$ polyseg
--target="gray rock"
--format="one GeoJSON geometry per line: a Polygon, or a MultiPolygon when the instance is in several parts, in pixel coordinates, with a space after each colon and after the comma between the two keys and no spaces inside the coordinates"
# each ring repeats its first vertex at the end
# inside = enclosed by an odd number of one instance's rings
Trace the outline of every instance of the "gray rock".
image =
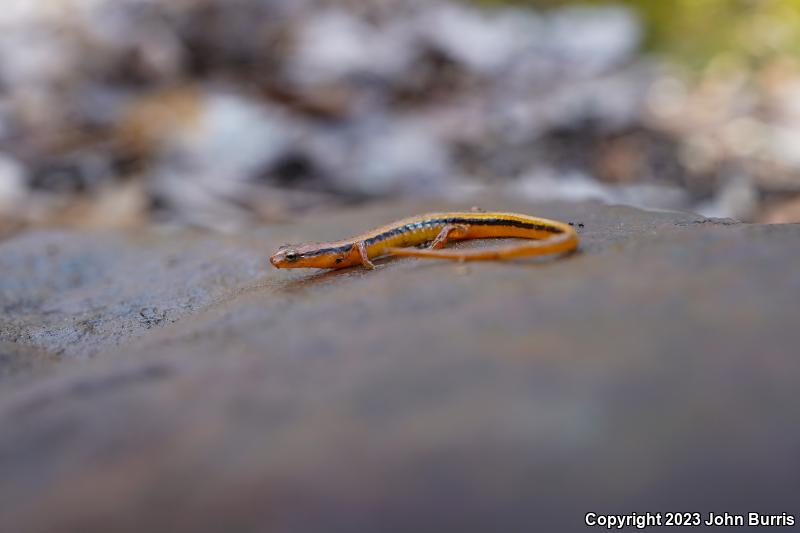
{"type": "Polygon", "coordinates": [[[47,370],[56,362],[56,358],[37,348],[18,343],[4,342],[0,342],[0,384],[4,381],[10,381],[20,376],[27,377],[44,373],[47,370]]]}
{"type": "Polygon", "coordinates": [[[19,343],[38,347],[55,356],[85,358],[128,342],[154,327],[166,324],[209,305],[230,293],[231,289],[247,284],[262,270],[263,252],[230,239],[225,241],[188,233],[170,237],[153,232],[142,236],[107,233],[84,233],[61,231],[33,231],[0,243],[0,341],[19,343]]]}
{"type": "Polygon", "coordinates": [[[748,225],[675,213],[653,213],[589,203],[533,207],[513,201],[486,202],[482,207],[521,210],[583,224],[581,251],[561,259],[463,265],[402,259],[385,261],[375,272],[356,269],[325,273],[260,270],[257,258],[284,240],[337,238],[421,209],[419,205],[392,205],[328,215],[243,236],[235,240],[178,236],[102,238],[37,232],[2,244],[4,321],[17,312],[16,328],[41,333],[21,339],[46,349],[97,355],[87,364],[62,363],[48,376],[5,386],[0,395],[0,512],[9,531],[443,531],[582,531],[584,513],[661,511],[793,512],[798,496],[800,432],[796,429],[800,300],[800,225],[748,225]],[[61,324],[76,329],[87,314],[99,321],[94,330],[70,344],[46,336],[61,324]],[[168,248],[177,249],[177,267],[167,268],[168,248]],[[64,251],[38,259],[58,239],[64,251]],[[200,295],[186,310],[187,295],[200,295]]]}

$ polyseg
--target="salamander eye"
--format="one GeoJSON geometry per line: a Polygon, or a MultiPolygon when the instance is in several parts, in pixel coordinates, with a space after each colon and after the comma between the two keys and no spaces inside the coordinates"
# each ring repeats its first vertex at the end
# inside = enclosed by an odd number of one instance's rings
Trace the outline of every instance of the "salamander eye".
{"type": "Polygon", "coordinates": [[[294,262],[298,260],[299,259],[299,255],[296,251],[292,250],[285,252],[285,259],[289,262],[294,262]]]}

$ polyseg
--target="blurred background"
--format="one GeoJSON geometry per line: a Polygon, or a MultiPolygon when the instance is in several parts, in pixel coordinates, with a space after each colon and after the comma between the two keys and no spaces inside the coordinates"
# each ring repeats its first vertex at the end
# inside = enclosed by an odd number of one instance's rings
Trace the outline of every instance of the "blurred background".
{"type": "Polygon", "coordinates": [[[421,196],[466,199],[486,188],[543,201],[596,199],[657,209],[676,209],[757,222],[800,222],[800,0],[675,0],[671,2],[518,0],[372,0],[5,0],[0,15],[0,233],[31,225],[132,228],[152,221],[225,231],[376,199],[421,196]]]}

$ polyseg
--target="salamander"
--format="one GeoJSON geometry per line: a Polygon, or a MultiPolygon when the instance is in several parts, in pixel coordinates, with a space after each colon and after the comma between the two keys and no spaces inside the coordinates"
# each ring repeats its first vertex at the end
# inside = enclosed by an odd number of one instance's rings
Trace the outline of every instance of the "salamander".
{"type": "Polygon", "coordinates": [[[359,265],[370,269],[375,267],[373,259],[385,256],[404,256],[461,261],[488,260],[501,260],[527,256],[535,256],[568,252],[576,248],[579,241],[575,228],[566,223],[522,214],[494,212],[449,212],[425,214],[403,219],[348,239],[331,242],[320,242],[281,246],[269,259],[276,268],[320,268],[335,269],[359,265]],[[448,241],[485,238],[504,238],[508,237],[530,239],[534,241],[516,245],[474,249],[441,249],[448,241]],[[431,243],[427,248],[414,248],[425,243],[431,243]]]}

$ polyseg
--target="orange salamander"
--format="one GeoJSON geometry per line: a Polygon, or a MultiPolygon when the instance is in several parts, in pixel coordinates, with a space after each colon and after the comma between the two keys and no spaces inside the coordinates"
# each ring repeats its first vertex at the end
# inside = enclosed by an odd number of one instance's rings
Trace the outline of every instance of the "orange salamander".
{"type": "Polygon", "coordinates": [[[450,212],[420,215],[398,221],[346,240],[281,246],[269,259],[276,268],[300,268],[304,267],[337,269],[357,265],[371,269],[375,267],[371,259],[386,256],[404,256],[461,261],[486,260],[500,260],[528,256],[535,256],[573,251],[578,245],[578,235],[570,224],[521,214],[492,212],[450,212]],[[441,250],[448,241],[485,238],[509,238],[531,239],[535,241],[518,245],[465,250],[441,250]],[[413,247],[429,242],[431,246],[421,249],[413,247]]]}

